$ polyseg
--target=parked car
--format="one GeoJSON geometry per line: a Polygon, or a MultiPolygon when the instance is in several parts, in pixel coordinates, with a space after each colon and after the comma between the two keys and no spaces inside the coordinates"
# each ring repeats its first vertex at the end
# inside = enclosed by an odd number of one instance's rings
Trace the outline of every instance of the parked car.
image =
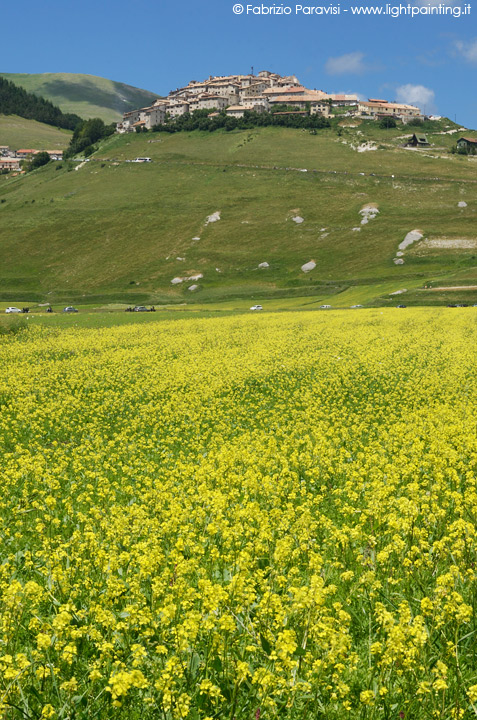
{"type": "Polygon", "coordinates": [[[254,311],[258,310],[262,310],[263,308],[262,306],[257,304],[258,305],[253,305],[251,308],[250,306],[250,310],[254,311]]]}
{"type": "Polygon", "coordinates": [[[144,306],[135,306],[133,311],[136,312],[148,312],[148,308],[144,306]]]}
{"type": "Polygon", "coordinates": [[[399,308],[406,308],[406,305],[402,304],[400,304],[395,307],[399,308]]]}
{"type": "Polygon", "coordinates": [[[72,306],[68,306],[63,309],[63,312],[68,313],[77,313],[78,311],[77,309],[72,306]]]}
{"type": "Polygon", "coordinates": [[[320,305],[320,309],[331,309],[331,305],[330,305],[324,304],[326,305],[320,305]]]}
{"type": "Polygon", "coordinates": [[[23,311],[19,308],[15,307],[7,307],[5,311],[5,313],[20,313],[23,311]]]}
{"type": "Polygon", "coordinates": [[[364,306],[360,304],[355,304],[357,305],[353,305],[352,304],[351,309],[363,308],[364,306]]]}

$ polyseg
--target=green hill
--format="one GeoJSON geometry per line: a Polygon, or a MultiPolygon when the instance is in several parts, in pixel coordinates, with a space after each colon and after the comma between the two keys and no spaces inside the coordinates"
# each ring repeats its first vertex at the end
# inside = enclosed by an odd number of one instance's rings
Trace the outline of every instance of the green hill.
{"type": "Polygon", "coordinates": [[[61,130],[51,126],[32,120],[25,119],[14,115],[0,115],[0,145],[6,145],[15,150],[26,147],[40,150],[59,149],[64,149],[68,146],[72,133],[66,130],[61,130]]]}
{"type": "Polygon", "coordinates": [[[12,73],[0,73],[4,77],[28,91],[41,96],[59,106],[62,111],[68,113],[74,113],[84,118],[99,117],[108,123],[118,121],[126,111],[151,104],[158,96],[154,93],[100,77],[90,75],[65,73],[24,74],[12,73]]]}
{"type": "Polygon", "coordinates": [[[364,302],[397,304],[396,291],[406,290],[406,302],[477,301],[477,240],[477,203],[476,160],[449,152],[459,134],[444,134],[452,124],[438,123],[428,135],[434,146],[420,152],[401,147],[404,135],[413,129],[381,130],[372,122],[353,127],[336,127],[313,134],[300,130],[265,128],[232,132],[125,135],[108,138],[90,162],[70,171],[66,163],[58,172],[53,164],[18,179],[3,179],[0,183],[0,295],[4,301],[41,300],[80,302],[205,302],[234,299],[310,296],[308,303],[327,301],[335,306],[364,302]],[[417,230],[424,236],[404,248],[398,248],[410,232],[417,230]],[[454,294],[424,287],[467,286],[454,294]],[[139,156],[151,157],[152,163],[125,162],[139,156]],[[317,265],[307,273],[300,268],[311,260],[317,265]]]}

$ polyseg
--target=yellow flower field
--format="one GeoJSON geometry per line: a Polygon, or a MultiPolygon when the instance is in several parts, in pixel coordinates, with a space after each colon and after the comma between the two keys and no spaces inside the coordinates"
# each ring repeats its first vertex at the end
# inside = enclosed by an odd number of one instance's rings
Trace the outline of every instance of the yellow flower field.
{"type": "Polygon", "coordinates": [[[442,309],[294,313],[160,322],[101,329],[33,328],[1,341],[0,442],[3,457],[0,505],[0,718],[212,720],[387,718],[463,720],[477,715],[476,553],[477,378],[476,309],[442,309]]]}

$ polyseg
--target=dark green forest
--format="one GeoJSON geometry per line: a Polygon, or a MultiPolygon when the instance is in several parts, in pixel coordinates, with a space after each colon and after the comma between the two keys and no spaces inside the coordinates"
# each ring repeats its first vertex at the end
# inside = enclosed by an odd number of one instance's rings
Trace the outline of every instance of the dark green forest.
{"type": "Polygon", "coordinates": [[[53,126],[64,129],[73,130],[81,122],[81,118],[75,114],[67,113],[63,113],[59,108],[49,101],[43,98],[30,93],[11,82],[0,76],[0,114],[10,115],[14,114],[27,119],[32,119],[53,126]]]}

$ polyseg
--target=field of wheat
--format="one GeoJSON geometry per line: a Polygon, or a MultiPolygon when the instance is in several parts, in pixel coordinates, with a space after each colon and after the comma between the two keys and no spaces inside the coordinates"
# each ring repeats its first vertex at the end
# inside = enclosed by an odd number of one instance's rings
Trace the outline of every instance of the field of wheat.
{"type": "Polygon", "coordinates": [[[477,315],[473,308],[298,313],[171,321],[98,329],[34,327],[0,341],[0,446],[3,458],[0,509],[0,718],[211,720],[434,718],[459,720],[477,715],[476,601],[477,315]]]}

